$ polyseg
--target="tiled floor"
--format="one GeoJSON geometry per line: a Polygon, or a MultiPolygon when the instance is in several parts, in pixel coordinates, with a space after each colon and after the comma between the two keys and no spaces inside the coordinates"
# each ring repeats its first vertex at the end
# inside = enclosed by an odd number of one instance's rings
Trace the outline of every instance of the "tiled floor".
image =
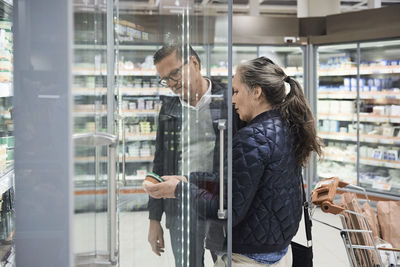
{"type": "MultiPolygon", "coordinates": [[[[168,230],[165,230],[164,235],[166,247],[164,254],[159,257],[152,252],[150,246],[147,241],[148,225],[147,212],[125,212],[120,214],[120,267],[134,267],[138,266],[143,267],[174,267],[174,260],[170,244],[168,230]]],[[[349,264],[339,231],[314,221],[313,226],[314,267],[347,267],[349,264]]],[[[107,249],[106,242],[106,217],[104,213],[97,214],[91,213],[75,214],[75,252],[87,252],[96,249],[99,251],[107,249]]],[[[340,227],[340,222],[338,216],[323,213],[318,209],[313,216],[318,219],[340,227]]],[[[303,222],[301,222],[299,231],[294,240],[300,243],[305,243],[305,235],[303,222]]],[[[205,261],[205,267],[213,266],[209,252],[206,252],[205,261]]]]}

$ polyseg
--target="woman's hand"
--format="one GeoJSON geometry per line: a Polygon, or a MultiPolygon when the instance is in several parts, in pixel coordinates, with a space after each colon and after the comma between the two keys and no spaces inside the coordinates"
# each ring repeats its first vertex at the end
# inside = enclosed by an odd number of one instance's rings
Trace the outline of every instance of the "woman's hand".
{"type": "Polygon", "coordinates": [[[164,182],[145,186],[146,191],[148,192],[150,196],[157,199],[162,198],[175,198],[175,194],[174,194],[177,184],[182,181],[185,182],[187,181],[185,177],[181,176],[162,176],[162,178],[166,181],[164,182]]]}

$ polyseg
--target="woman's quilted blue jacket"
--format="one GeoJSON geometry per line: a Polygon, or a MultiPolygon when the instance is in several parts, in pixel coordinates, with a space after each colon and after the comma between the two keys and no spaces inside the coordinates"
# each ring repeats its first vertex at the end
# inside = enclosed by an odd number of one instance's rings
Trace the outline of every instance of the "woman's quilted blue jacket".
{"type": "MultiPolygon", "coordinates": [[[[237,132],[233,139],[232,146],[232,213],[233,233],[232,249],[233,253],[260,253],[280,251],[287,247],[297,231],[301,217],[301,189],[300,185],[301,173],[301,168],[296,162],[293,151],[291,135],[287,125],[282,119],[278,110],[272,110],[263,113],[254,118],[248,125],[237,132]]],[[[196,208],[204,216],[208,218],[216,218],[219,202],[219,195],[202,189],[191,183],[179,183],[175,191],[176,197],[181,197],[183,191],[190,190],[190,194],[196,208]]],[[[192,173],[189,180],[205,179],[203,176],[214,176],[218,174],[202,173],[192,173]]],[[[215,180],[210,177],[209,180],[215,180]]]]}

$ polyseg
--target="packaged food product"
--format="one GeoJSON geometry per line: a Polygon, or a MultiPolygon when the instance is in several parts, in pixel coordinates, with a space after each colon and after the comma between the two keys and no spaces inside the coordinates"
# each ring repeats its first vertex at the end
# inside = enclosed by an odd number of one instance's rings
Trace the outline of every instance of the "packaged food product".
{"type": "Polygon", "coordinates": [[[158,175],[154,173],[150,172],[148,172],[142,184],[143,187],[146,191],[146,185],[150,185],[160,183],[165,181],[158,175]]]}

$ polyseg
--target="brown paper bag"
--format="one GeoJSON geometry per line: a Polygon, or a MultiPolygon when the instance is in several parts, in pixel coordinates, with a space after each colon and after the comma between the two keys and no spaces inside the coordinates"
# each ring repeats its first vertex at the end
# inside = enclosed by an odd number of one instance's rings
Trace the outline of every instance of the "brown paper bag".
{"type": "Polygon", "coordinates": [[[382,238],[396,248],[400,248],[400,229],[399,225],[400,219],[400,201],[378,201],[377,204],[377,209],[378,219],[380,227],[382,234],[382,238]]]}
{"type": "MultiPolygon", "coordinates": [[[[353,255],[354,252],[355,259],[352,258],[351,257],[352,265],[353,266],[362,266],[366,264],[363,255],[360,250],[356,249],[352,251],[351,252],[351,248],[346,247],[346,248],[348,251],[348,255],[353,255]]],[[[343,213],[344,217],[344,219],[341,217],[340,216],[344,229],[346,224],[349,229],[352,229],[351,221],[350,217],[348,213],[343,213]]],[[[346,241],[353,244],[355,244],[357,243],[356,236],[354,233],[350,233],[350,240],[346,241]]],[[[346,239],[348,239],[348,235],[346,235],[346,239]]]]}
{"type": "MultiPolygon", "coordinates": [[[[354,211],[354,208],[352,202],[356,197],[357,196],[353,193],[343,193],[342,196],[341,203],[346,210],[349,210],[354,211]]],[[[346,223],[342,221],[343,225],[344,228],[353,229],[359,229],[358,226],[358,222],[357,217],[353,215],[345,212],[343,212],[347,226],[343,223],[346,223]]],[[[368,261],[364,251],[358,249],[354,249],[353,252],[354,252],[356,263],[357,261],[357,266],[368,266],[368,261]]],[[[360,240],[361,234],[355,233],[350,233],[350,240],[352,244],[357,245],[363,245],[360,240]]],[[[350,252],[349,250],[350,255],[352,254],[351,250],[350,252]]]]}
{"type": "Polygon", "coordinates": [[[362,214],[365,216],[369,226],[373,234],[374,239],[376,240],[381,237],[380,233],[380,229],[377,215],[373,209],[371,207],[368,202],[365,202],[362,207],[362,214]]]}
{"type": "MultiPolygon", "coordinates": [[[[354,249],[355,256],[359,266],[371,267],[375,264],[379,264],[378,256],[376,252],[372,250],[358,249],[354,249]]],[[[362,214],[362,210],[360,206],[354,193],[344,193],[342,196],[342,203],[346,209],[357,213],[362,214]]],[[[366,223],[362,216],[358,216],[353,214],[349,214],[344,212],[347,224],[349,228],[357,230],[368,230],[366,223]]],[[[373,246],[373,242],[371,237],[369,233],[353,233],[350,235],[352,243],[356,245],[369,246],[373,246]]]]}

